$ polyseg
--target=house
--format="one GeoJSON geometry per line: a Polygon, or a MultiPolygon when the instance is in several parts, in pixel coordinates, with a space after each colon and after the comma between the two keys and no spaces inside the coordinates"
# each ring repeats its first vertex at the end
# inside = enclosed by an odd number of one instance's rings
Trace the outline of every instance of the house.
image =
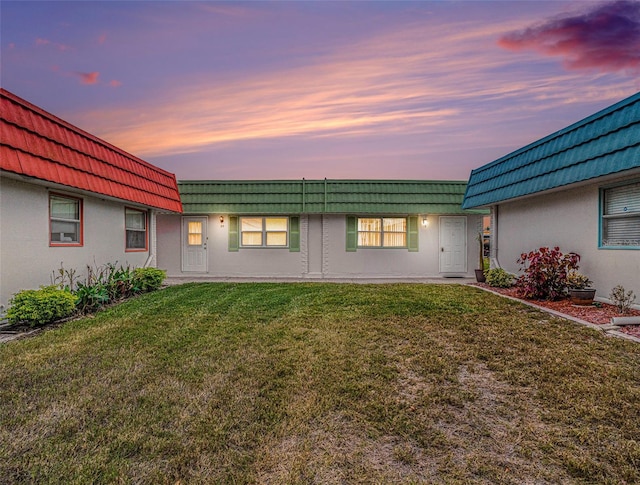
{"type": "Polygon", "coordinates": [[[0,304],[6,305],[13,294],[22,289],[37,288],[51,283],[52,272],[62,266],[86,274],[86,266],[96,267],[108,263],[128,264],[135,267],[155,264],[156,246],[155,219],[159,212],[180,213],[182,209],[175,176],[125,152],[91,135],[5,90],[0,88],[0,304]]]}
{"type": "Polygon", "coordinates": [[[490,208],[492,222],[492,262],[515,274],[519,268],[517,260],[521,253],[545,246],[559,246],[563,252],[576,252],[581,255],[580,271],[593,279],[597,299],[606,300],[613,286],[620,285],[640,296],[640,92],[587,118],[479,168],[472,171],[463,202],[464,209],[490,208]]]}
{"type": "Polygon", "coordinates": [[[158,264],[172,276],[259,277],[326,279],[458,277],[471,277],[477,264],[478,244],[475,239],[482,226],[483,210],[461,210],[466,183],[457,181],[303,180],[279,181],[178,181],[184,214],[159,214],[157,218],[158,246],[158,264]]]}

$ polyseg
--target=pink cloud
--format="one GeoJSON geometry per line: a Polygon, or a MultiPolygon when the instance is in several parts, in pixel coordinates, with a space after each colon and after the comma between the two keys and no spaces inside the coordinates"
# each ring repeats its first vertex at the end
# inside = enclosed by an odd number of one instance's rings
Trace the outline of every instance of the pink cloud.
{"type": "Polygon", "coordinates": [[[531,49],[550,56],[561,56],[567,69],[595,69],[605,72],[613,72],[623,70],[640,71],[640,3],[628,0],[619,0],[613,2],[601,4],[581,14],[559,17],[547,21],[543,23],[504,35],[499,39],[498,44],[504,48],[512,50],[531,49]]]}
{"type": "Polygon", "coordinates": [[[109,86],[116,88],[121,86],[122,84],[122,82],[117,80],[112,80],[109,82],[109,86]]]}
{"type": "Polygon", "coordinates": [[[35,41],[35,45],[38,46],[51,46],[58,50],[63,51],[67,51],[72,49],[72,47],[64,44],[52,42],[51,40],[43,38],[37,38],[35,41]]]}
{"type": "Polygon", "coordinates": [[[74,74],[79,77],[82,84],[89,85],[93,85],[98,83],[99,72],[94,72],[87,73],[79,72],[75,72],[74,74]]]}
{"type": "Polygon", "coordinates": [[[98,43],[99,45],[103,45],[106,41],[107,37],[108,36],[104,33],[98,37],[98,43]]]}

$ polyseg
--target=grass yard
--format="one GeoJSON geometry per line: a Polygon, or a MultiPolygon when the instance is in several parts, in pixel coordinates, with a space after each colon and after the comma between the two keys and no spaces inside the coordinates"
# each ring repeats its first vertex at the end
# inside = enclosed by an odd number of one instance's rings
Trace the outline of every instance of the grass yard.
{"type": "Polygon", "coordinates": [[[377,483],[515,483],[640,483],[640,345],[615,339],[472,287],[449,285],[236,284],[201,283],[178,286],[144,295],[89,318],[79,319],[33,338],[0,345],[0,483],[208,483],[377,483]]]}

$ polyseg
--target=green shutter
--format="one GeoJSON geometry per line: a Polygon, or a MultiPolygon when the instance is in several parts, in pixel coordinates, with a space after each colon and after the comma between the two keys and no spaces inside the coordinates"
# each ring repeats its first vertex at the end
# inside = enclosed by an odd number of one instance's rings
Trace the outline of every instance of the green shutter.
{"type": "Polygon", "coordinates": [[[418,240],[418,216],[409,216],[407,222],[408,232],[407,236],[408,250],[411,252],[415,252],[419,251],[418,240]]]}
{"type": "Polygon", "coordinates": [[[228,251],[233,252],[239,250],[239,241],[238,220],[238,216],[229,216],[229,234],[228,247],[228,251]]]}
{"type": "Polygon", "coordinates": [[[346,216],[346,252],[355,252],[357,249],[357,241],[358,237],[357,224],[357,216],[346,216]]]}
{"type": "Polygon", "coordinates": [[[292,216],[289,220],[289,248],[290,252],[300,252],[300,220],[299,216],[292,216]]]}

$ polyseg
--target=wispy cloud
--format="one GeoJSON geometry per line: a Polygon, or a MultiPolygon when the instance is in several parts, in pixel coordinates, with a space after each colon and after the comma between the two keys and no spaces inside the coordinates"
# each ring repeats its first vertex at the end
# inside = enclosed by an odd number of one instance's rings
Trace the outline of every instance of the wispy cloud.
{"type": "Polygon", "coordinates": [[[81,72],[75,72],[74,74],[79,78],[81,83],[85,85],[93,85],[97,84],[100,73],[96,71],[87,73],[81,72]]]}
{"type": "Polygon", "coordinates": [[[35,45],[39,47],[48,46],[52,47],[60,51],[69,51],[73,49],[71,46],[65,44],[54,42],[48,39],[44,38],[36,38],[35,42],[34,40],[35,45]]]}
{"type": "Polygon", "coordinates": [[[504,35],[498,41],[503,48],[515,50],[532,49],[547,55],[563,57],[564,65],[569,69],[595,69],[605,72],[613,72],[623,70],[640,71],[640,3],[635,1],[622,0],[599,5],[583,13],[558,17],[536,25],[504,35]]]}
{"type": "Polygon", "coordinates": [[[534,61],[524,65],[519,58],[496,48],[496,38],[514,27],[514,23],[486,25],[460,21],[456,25],[426,26],[418,22],[338,48],[331,54],[311,59],[306,65],[224,80],[208,77],[183,83],[173,91],[164,91],[160,97],[130,106],[79,114],[73,118],[111,142],[141,156],[157,156],[204,151],[209,147],[245,143],[251,141],[303,136],[307,139],[340,138],[377,139],[393,135],[421,137],[433,149],[447,150],[459,143],[463,133],[466,143],[486,143],[485,125],[509,119],[520,119],[549,107],[580,101],[578,93],[600,99],[621,98],[610,89],[585,89],[591,82],[580,75],[563,72],[539,74],[534,61]]]}

